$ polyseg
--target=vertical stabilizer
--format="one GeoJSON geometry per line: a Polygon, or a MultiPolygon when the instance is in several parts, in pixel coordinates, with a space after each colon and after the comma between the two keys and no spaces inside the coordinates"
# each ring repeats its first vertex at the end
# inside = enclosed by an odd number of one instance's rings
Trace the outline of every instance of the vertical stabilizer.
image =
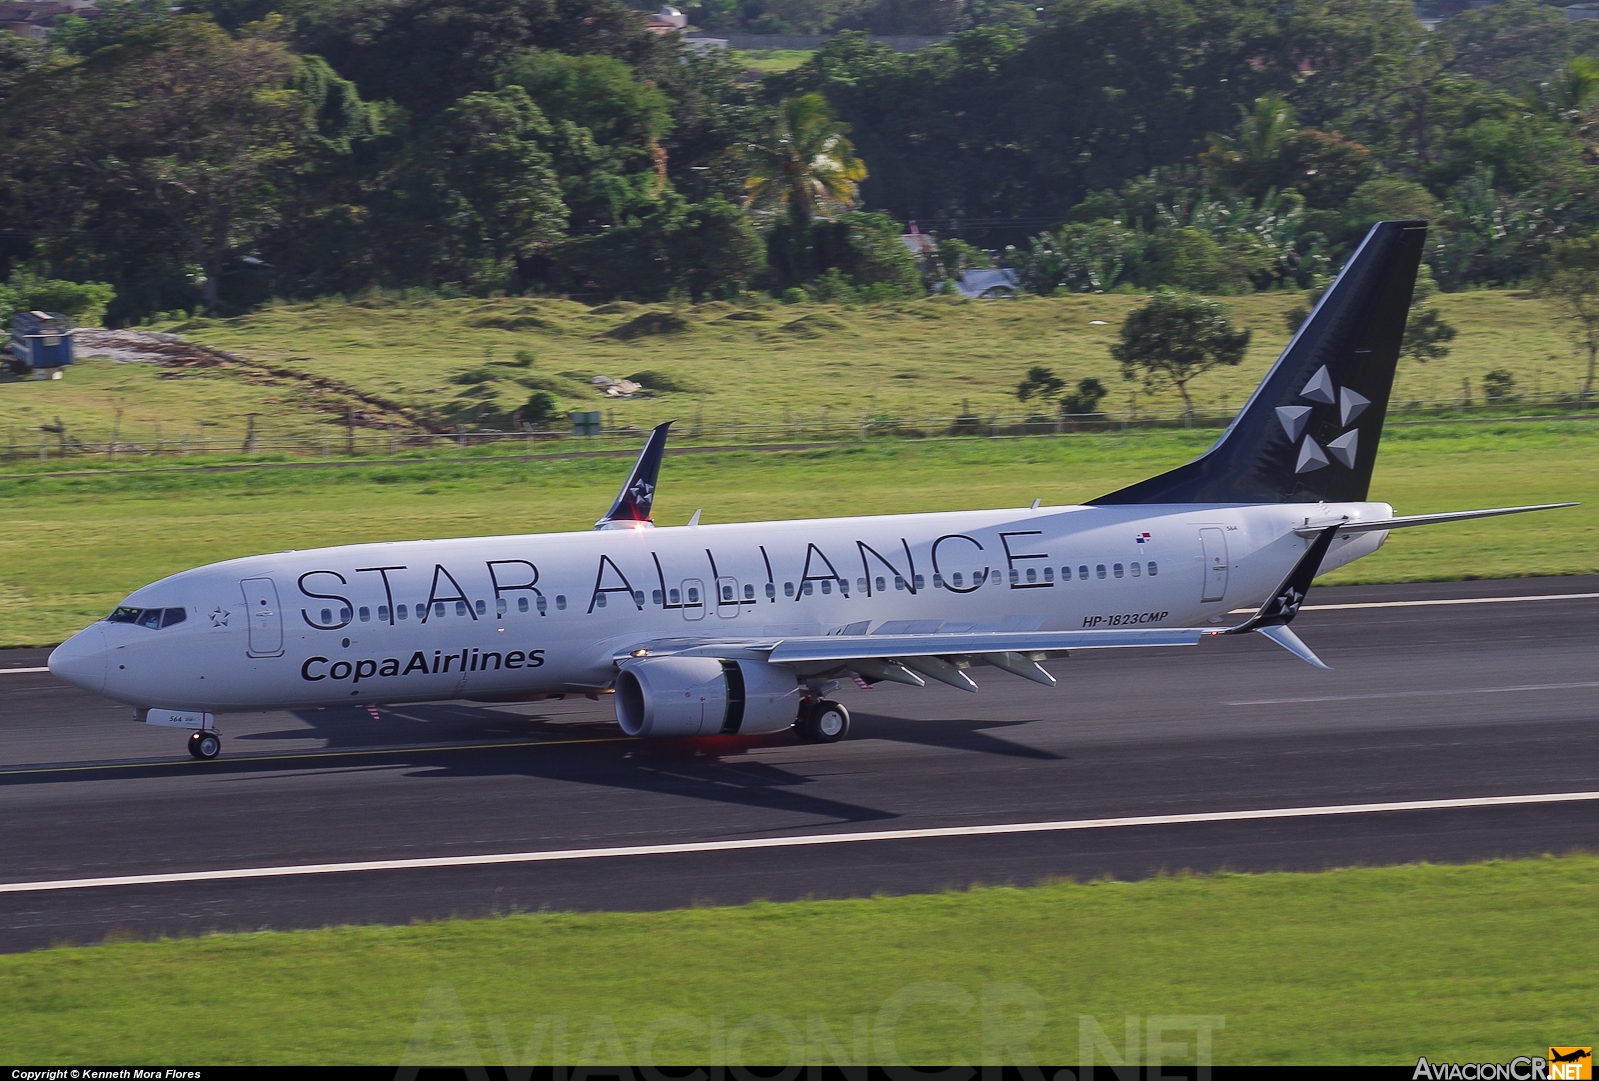
{"type": "Polygon", "coordinates": [[[611,508],[595,525],[596,529],[632,528],[652,525],[651,516],[653,500],[669,428],[673,422],[668,421],[654,428],[611,508]]]}
{"type": "Polygon", "coordinates": [[[1093,500],[1096,505],[1206,503],[1358,502],[1366,500],[1425,237],[1425,221],[1390,221],[1374,225],[1222,438],[1203,456],[1176,469],[1093,500]]]}

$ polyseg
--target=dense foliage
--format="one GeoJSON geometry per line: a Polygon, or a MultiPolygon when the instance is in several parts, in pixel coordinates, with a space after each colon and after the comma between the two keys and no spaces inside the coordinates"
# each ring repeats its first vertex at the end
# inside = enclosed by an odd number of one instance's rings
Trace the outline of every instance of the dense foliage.
{"type": "MultiPolygon", "coordinates": [[[[793,71],[755,79],[733,57],[652,33],[621,0],[102,0],[100,19],[65,18],[48,46],[0,32],[0,282],[110,283],[112,324],[173,310],[241,311],[272,296],[307,297],[377,289],[484,293],[557,291],[601,300],[729,297],[749,289],[851,302],[917,294],[926,284],[999,261],[1037,293],[1172,288],[1215,295],[1323,284],[1372,221],[1400,216],[1433,220],[1429,265],[1440,288],[1554,279],[1543,267],[1552,247],[1599,231],[1599,22],[1575,22],[1538,0],[1507,0],[1459,12],[1431,32],[1417,22],[1408,0],[1059,0],[1042,7],[986,0],[706,0],[688,14],[706,28],[804,31],[857,27],[879,33],[956,33],[947,44],[901,54],[847,29],[793,71]],[[896,239],[909,219],[937,232],[919,260],[896,239]]],[[[1448,339],[1441,330],[1415,346],[1420,360],[1448,339]]]]}

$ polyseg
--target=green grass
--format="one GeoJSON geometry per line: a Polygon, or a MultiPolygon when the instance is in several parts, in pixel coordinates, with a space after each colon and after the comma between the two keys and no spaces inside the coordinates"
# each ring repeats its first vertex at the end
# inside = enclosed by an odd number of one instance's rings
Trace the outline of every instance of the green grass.
{"type": "MultiPolygon", "coordinates": [[[[1503,1061],[1559,1043],[1591,1043],[1599,976],[1592,966],[1557,959],[1599,934],[1599,858],[1584,855],[1453,867],[1418,865],[1299,874],[1230,875],[980,889],[932,895],[616,914],[529,914],[410,927],[356,927],[66,948],[0,958],[0,1060],[44,1065],[86,1062],[243,1063],[529,1062],[529,1035],[565,1031],[564,1058],[638,1062],[641,1038],[654,1031],[654,1062],[726,1060],[728,1035],[741,1031],[743,1062],[789,1061],[789,1040],[812,1063],[830,1063],[826,1032],[852,1057],[857,1023],[869,1034],[872,1061],[971,1062],[993,1059],[998,1017],[1023,1028],[1029,1003],[1035,1022],[1023,1040],[1038,1062],[1077,1064],[1082,1017],[1090,1017],[1124,1053],[1125,1019],[1175,1014],[1215,1018],[1213,1059],[1219,1063],[1413,1063],[1420,1054],[1432,1061],[1503,1061]],[[985,995],[991,1051],[984,1052],[985,995]]],[[[1192,1028],[1165,1036],[1188,1045],[1165,1060],[1193,1061],[1192,1028]]]]}
{"type": "Polygon", "coordinates": [[[733,61],[747,71],[756,72],[763,75],[794,70],[810,59],[813,54],[813,50],[775,49],[754,49],[752,50],[731,50],[733,61]]]}
{"type": "MultiPolygon", "coordinates": [[[[868,416],[894,416],[915,425],[970,409],[981,416],[1022,413],[1013,391],[1029,366],[1042,364],[1069,380],[1095,376],[1112,389],[1107,409],[1175,409],[1179,403],[1171,392],[1149,395],[1122,379],[1107,350],[1124,315],[1141,297],[1102,295],[978,302],[944,297],[852,308],[770,303],[741,308],[718,302],[683,308],[687,331],[622,340],[608,334],[648,309],[620,302],[595,308],[548,298],[323,301],[274,307],[231,321],[196,320],[172,326],[195,340],[273,365],[331,377],[449,422],[502,428],[536,388],[554,392],[567,407],[603,409],[614,424],[646,427],[665,419],[707,424],[856,423],[868,416]],[[675,387],[654,398],[618,401],[597,396],[586,382],[593,376],[625,377],[644,371],[662,372],[675,387]],[[533,354],[532,367],[517,367],[518,352],[533,354]]],[[[344,414],[336,396],[284,377],[89,361],[57,381],[0,381],[0,437],[36,445],[39,426],[59,417],[84,442],[105,442],[121,409],[120,437],[129,443],[177,437],[242,439],[246,414],[256,413],[265,436],[337,437],[344,414]]],[[[1506,290],[1443,295],[1438,305],[1461,332],[1449,357],[1425,365],[1402,361],[1394,392],[1395,402],[1458,398],[1463,378],[1480,398],[1483,373],[1508,367],[1526,391],[1576,391],[1583,369],[1557,317],[1543,301],[1506,290]]],[[[1224,414],[1240,406],[1288,338],[1282,315],[1302,298],[1280,292],[1225,299],[1236,320],[1254,331],[1250,351],[1242,365],[1203,376],[1192,387],[1200,407],[1224,414]]]]}
{"type": "MultiPolygon", "coordinates": [[[[427,458],[333,469],[257,469],[221,474],[107,468],[85,477],[28,476],[0,482],[0,645],[52,644],[108,611],[130,590],[170,573],[239,555],[365,541],[585,529],[609,503],[627,467],[624,458],[524,461],[481,454],[461,463],[427,458]]],[[[1190,459],[1213,440],[1214,432],[1151,431],[1002,440],[876,441],[794,452],[741,451],[668,458],[655,513],[662,524],[681,524],[698,507],[708,522],[1028,505],[1034,497],[1053,505],[1082,501],[1190,459]]],[[[1405,513],[1579,499],[1582,507],[1512,518],[1400,531],[1377,553],[1322,579],[1339,583],[1594,573],[1599,561],[1592,539],[1599,525],[1599,422],[1571,421],[1447,425],[1391,429],[1385,436],[1371,493],[1405,513]]]]}

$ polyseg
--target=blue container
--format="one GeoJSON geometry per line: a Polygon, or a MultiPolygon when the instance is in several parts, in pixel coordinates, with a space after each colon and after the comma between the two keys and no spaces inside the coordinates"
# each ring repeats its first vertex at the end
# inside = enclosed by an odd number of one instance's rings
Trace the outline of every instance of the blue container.
{"type": "Polygon", "coordinates": [[[10,353],[18,363],[35,370],[59,368],[74,363],[74,328],[65,315],[35,311],[18,313],[13,316],[10,353]]]}

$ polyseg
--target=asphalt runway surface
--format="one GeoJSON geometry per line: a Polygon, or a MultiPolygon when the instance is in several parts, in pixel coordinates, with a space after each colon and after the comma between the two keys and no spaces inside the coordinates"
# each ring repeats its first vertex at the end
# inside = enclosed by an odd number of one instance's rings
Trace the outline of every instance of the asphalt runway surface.
{"type": "MultiPolygon", "coordinates": [[[[608,698],[494,706],[457,703],[383,709],[378,721],[356,708],[223,716],[224,756],[201,764],[184,753],[186,733],[134,723],[131,708],[81,692],[42,673],[0,672],[0,951],[99,941],[112,933],[143,936],[417,920],[529,910],[655,909],[696,904],[917,892],[1063,876],[1134,878],[1164,871],[1267,870],[1538,855],[1599,847],[1599,803],[1569,795],[1599,792],[1599,576],[1314,589],[1294,628],[1335,670],[1314,670],[1259,636],[1208,640],[1196,648],[1086,652],[1049,665],[1061,683],[1050,690],[991,669],[974,669],[981,693],[888,685],[837,692],[855,717],[850,739],[835,745],[802,744],[790,735],[653,742],[621,738],[608,698]],[[244,877],[15,891],[17,883],[241,870],[244,877]],[[1553,795],[1555,802],[1305,814],[1291,809],[1553,795]],[[1084,819],[1158,819],[1083,829],[1084,819]],[[1071,823],[1005,834],[982,827],[1071,823]],[[470,857],[508,855],[515,862],[461,863],[470,857]],[[891,839],[869,836],[894,831],[944,831],[891,839]],[[1277,818],[1230,814],[1289,809],[1277,818]]],[[[43,666],[47,650],[0,651],[0,670],[43,666]]]]}

